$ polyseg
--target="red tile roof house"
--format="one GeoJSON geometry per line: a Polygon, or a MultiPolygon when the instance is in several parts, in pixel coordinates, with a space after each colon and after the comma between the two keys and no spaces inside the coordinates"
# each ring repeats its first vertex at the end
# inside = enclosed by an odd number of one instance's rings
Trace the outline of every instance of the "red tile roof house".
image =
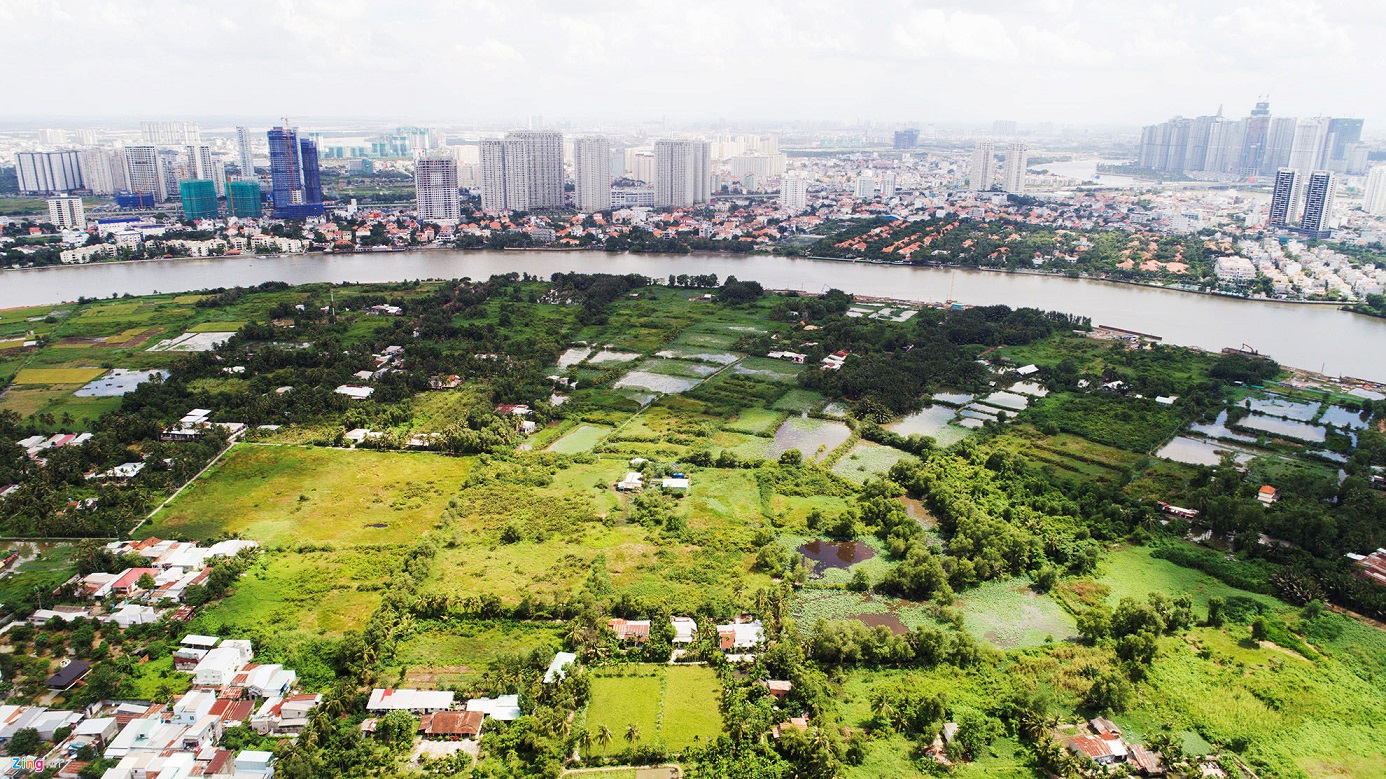
{"type": "Polygon", "coordinates": [[[436,740],[453,740],[479,737],[485,716],[482,711],[449,711],[427,714],[422,717],[419,729],[425,739],[436,740]]]}
{"type": "Polygon", "coordinates": [[[147,574],[152,577],[156,577],[160,572],[153,568],[134,568],[126,571],[117,579],[111,583],[111,593],[123,595],[128,595],[138,589],[137,582],[143,575],[147,574]]]}
{"type": "Polygon", "coordinates": [[[1118,738],[1105,738],[1097,736],[1082,736],[1069,739],[1067,749],[1077,755],[1085,756],[1097,763],[1103,765],[1124,761],[1127,751],[1122,741],[1118,738]]]}
{"type": "Polygon", "coordinates": [[[623,642],[632,641],[640,643],[648,642],[651,623],[647,620],[633,621],[617,618],[609,620],[608,626],[613,632],[618,640],[623,642]]]}
{"type": "Polygon", "coordinates": [[[778,700],[784,699],[792,689],[793,685],[790,681],[778,680],[768,680],[763,683],[768,690],[771,696],[778,700]]]}

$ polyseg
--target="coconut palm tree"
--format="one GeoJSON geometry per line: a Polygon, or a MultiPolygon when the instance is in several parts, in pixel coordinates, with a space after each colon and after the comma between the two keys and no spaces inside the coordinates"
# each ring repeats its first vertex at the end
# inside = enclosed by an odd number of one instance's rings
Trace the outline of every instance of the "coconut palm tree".
{"type": "Polygon", "coordinates": [[[614,737],[611,731],[607,725],[604,724],[599,727],[598,733],[596,738],[599,744],[605,749],[612,741],[614,737]]]}
{"type": "Polygon", "coordinates": [[[580,748],[581,754],[586,755],[590,748],[593,738],[591,733],[588,729],[584,728],[577,733],[576,741],[580,748]]]}
{"type": "Polygon", "coordinates": [[[630,723],[627,727],[624,734],[624,739],[633,747],[634,743],[640,740],[641,734],[639,726],[634,723],[630,723]]]}

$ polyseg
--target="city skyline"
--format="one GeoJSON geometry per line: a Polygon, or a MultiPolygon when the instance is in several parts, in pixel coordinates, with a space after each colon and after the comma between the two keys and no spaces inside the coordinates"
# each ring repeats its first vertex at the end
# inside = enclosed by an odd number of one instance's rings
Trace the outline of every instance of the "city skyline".
{"type": "MultiPolygon", "coordinates": [[[[709,3],[691,15],[677,6],[561,5],[537,1],[511,4],[476,2],[462,11],[479,35],[437,47],[435,65],[477,75],[446,88],[436,108],[416,109],[419,120],[505,120],[538,114],[570,120],[808,120],[978,123],[1006,117],[1024,122],[1138,126],[1196,105],[1239,104],[1267,94],[1285,116],[1360,116],[1371,126],[1386,126],[1386,110],[1355,85],[1382,79],[1386,65],[1367,55],[1386,26],[1386,10],[1367,3],[1175,3],[1130,7],[1066,0],[977,10],[958,3],[884,2],[865,6],[709,3]],[[590,89],[621,72],[620,87],[643,95],[640,101],[592,101],[590,89]],[[899,83],[928,83],[928,100],[901,95],[899,83]],[[513,82],[542,79],[543,92],[515,91],[513,82]],[[725,91],[728,78],[747,88],[725,91]]],[[[364,4],[256,3],[231,10],[208,10],[204,26],[231,37],[254,33],[264,47],[295,52],[277,77],[237,96],[238,110],[249,116],[342,117],[334,87],[345,82],[366,93],[389,90],[414,64],[393,54],[411,48],[420,25],[459,16],[453,6],[419,1],[405,4],[380,19],[364,4]]],[[[30,34],[11,36],[2,59],[13,66],[52,59],[52,42],[61,40],[64,57],[53,65],[60,80],[129,67],[143,74],[144,87],[164,92],[168,117],[233,116],[222,96],[195,83],[200,73],[239,62],[239,50],[208,48],[182,28],[190,6],[180,0],[151,5],[115,2],[87,11],[6,1],[0,4],[4,26],[30,34]]],[[[72,103],[39,80],[16,83],[12,119],[125,116],[129,106],[118,93],[95,91],[76,112],[72,103]]],[[[356,111],[357,118],[379,118],[376,112],[356,111]]]]}

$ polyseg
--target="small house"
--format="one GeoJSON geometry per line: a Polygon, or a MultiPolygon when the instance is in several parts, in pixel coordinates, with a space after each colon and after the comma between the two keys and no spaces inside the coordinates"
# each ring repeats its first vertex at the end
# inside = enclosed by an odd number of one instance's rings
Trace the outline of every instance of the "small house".
{"type": "Polygon", "coordinates": [[[452,740],[464,738],[476,738],[480,736],[485,716],[481,711],[467,710],[469,711],[449,711],[423,715],[419,729],[425,739],[436,740],[452,740]]]}
{"type": "Polygon", "coordinates": [[[1263,485],[1258,491],[1257,498],[1263,505],[1268,506],[1274,503],[1279,499],[1278,489],[1270,485],[1263,485]]]}

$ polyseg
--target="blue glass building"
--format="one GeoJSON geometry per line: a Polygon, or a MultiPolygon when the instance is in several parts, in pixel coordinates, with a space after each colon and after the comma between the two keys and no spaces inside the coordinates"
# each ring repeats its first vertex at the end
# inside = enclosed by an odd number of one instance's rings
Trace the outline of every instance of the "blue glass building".
{"type": "Polygon", "coordinates": [[[303,219],[324,214],[317,145],[307,138],[300,139],[295,128],[276,127],[268,131],[271,178],[271,199],[275,217],[283,219],[303,219]]]}

